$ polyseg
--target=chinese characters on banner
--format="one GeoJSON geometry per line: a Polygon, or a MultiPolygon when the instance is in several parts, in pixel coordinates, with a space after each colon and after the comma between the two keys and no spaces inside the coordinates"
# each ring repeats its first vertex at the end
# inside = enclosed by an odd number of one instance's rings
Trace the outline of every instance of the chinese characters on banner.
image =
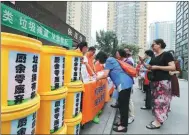
{"type": "Polygon", "coordinates": [[[105,101],[105,84],[104,84],[100,86],[95,89],[95,97],[97,97],[95,100],[95,106],[98,106],[100,103],[105,101]]]}
{"type": "Polygon", "coordinates": [[[65,64],[65,57],[62,57],[62,86],[64,86],[64,76],[65,64]]]}
{"type": "Polygon", "coordinates": [[[23,102],[25,102],[35,97],[36,89],[37,89],[38,79],[39,56],[38,54],[30,53],[25,53],[13,51],[12,50],[9,54],[9,61],[8,80],[8,101],[7,101],[9,106],[19,104],[23,102]]]}
{"type": "Polygon", "coordinates": [[[52,56],[51,59],[51,90],[55,90],[63,86],[64,84],[64,75],[65,61],[65,57],[59,56],[52,56]]]}
{"type": "Polygon", "coordinates": [[[73,66],[72,73],[71,82],[75,82],[76,81],[81,80],[81,76],[80,78],[81,72],[81,58],[79,57],[74,57],[72,60],[72,66],[73,64],[72,68],[73,66]]]}
{"type": "Polygon", "coordinates": [[[73,117],[75,117],[80,113],[81,101],[81,92],[77,92],[79,93],[75,93],[74,98],[73,112],[73,117]]]}
{"type": "Polygon", "coordinates": [[[80,124],[79,124],[75,126],[74,131],[74,135],[79,135],[80,131],[80,124]]]}
{"type": "Polygon", "coordinates": [[[31,89],[32,87],[31,99],[33,99],[34,98],[36,94],[36,89],[37,77],[38,65],[37,67],[38,61],[38,57],[39,56],[35,55],[33,56],[33,60],[32,64],[33,62],[32,69],[32,75],[31,82],[32,80],[31,89]]]}
{"type": "Polygon", "coordinates": [[[36,120],[36,112],[28,116],[27,117],[12,121],[11,124],[11,133],[9,134],[24,135],[28,134],[33,135],[35,134],[36,120]]]}
{"type": "Polygon", "coordinates": [[[67,36],[60,33],[45,25],[44,25],[37,21],[25,15],[24,14],[17,11],[3,4],[1,4],[1,19],[2,25],[4,25],[18,30],[35,36],[45,39],[52,42],[66,47],[71,48],[73,43],[72,39],[67,36]]]}
{"type": "Polygon", "coordinates": [[[52,101],[51,112],[51,126],[50,126],[51,128],[50,133],[54,133],[60,129],[64,124],[64,119],[65,103],[65,99],[60,100],[52,101]]]}

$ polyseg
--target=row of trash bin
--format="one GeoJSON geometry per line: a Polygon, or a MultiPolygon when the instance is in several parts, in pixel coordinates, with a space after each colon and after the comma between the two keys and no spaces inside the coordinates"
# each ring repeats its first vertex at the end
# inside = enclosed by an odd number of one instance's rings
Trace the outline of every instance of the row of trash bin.
{"type": "Polygon", "coordinates": [[[1,122],[2,120],[1,129],[1,134],[50,134],[79,134],[81,119],[82,121],[82,115],[80,110],[81,104],[81,97],[84,87],[81,81],[80,76],[82,56],[80,52],[73,50],[67,50],[63,48],[54,46],[45,46],[38,40],[19,35],[1,32],[1,36],[2,52],[1,59],[1,122]]]}

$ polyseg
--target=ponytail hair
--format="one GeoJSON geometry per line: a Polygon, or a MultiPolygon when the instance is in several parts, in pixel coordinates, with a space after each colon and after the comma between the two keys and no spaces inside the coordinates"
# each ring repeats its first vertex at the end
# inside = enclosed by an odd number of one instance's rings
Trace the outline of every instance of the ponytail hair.
{"type": "Polygon", "coordinates": [[[166,45],[163,39],[157,39],[153,41],[155,42],[155,43],[161,46],[162,49],[165,49],[166,47],[166,45]]]}

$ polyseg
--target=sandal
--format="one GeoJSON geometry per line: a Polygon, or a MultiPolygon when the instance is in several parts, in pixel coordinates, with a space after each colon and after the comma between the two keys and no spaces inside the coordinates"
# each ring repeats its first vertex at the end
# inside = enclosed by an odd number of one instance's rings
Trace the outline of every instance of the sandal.
{"type": "Polygon", "coordinates": [[[117,127],[112,129],[116,132],[127,132],[127,128],[126,127],[121,130],[117,129],[119,128],[117,127]]]}
{"type": "Polygon", "coordinates": [[[153,123],[153,121],[148,125],[147,124],[146,128],[151,129],[158,129],[162,126],[157,127],[151,123],[153,123]]]}
{"type": "Polygon", "coordinates": [[[120,126],[122,124],[118,122],[113,124],[115,126],[120,126]]]}

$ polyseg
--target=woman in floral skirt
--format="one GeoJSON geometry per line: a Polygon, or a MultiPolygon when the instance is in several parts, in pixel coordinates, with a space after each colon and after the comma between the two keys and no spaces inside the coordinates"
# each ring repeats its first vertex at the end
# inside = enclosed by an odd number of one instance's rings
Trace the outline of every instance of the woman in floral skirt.
{"type": "Polygon", "coordinates": [[[168,113],[170,105],[171,99],[171,77],[169,73],[169,71],[174,71],[175,69],[174,59],[170,52],[164,52],[163,49],[165,49],[166,45],[162,39],[157,39],[153,41],[152,48],[156,55],[150,62],[149,65],[145,64],[141,58],[140,56],[140,58],[143,63],[145,67],[152,71],[151,74],[149,73],[151,77],[147,76],[149,77],[151,81],[153,86],[152,91],[152,111],[155,117],[155,120],[151,122],[150,123],[150,124],[146,126],[146,128],[151,129],[159,129],[168,117],[168,113]]]}

